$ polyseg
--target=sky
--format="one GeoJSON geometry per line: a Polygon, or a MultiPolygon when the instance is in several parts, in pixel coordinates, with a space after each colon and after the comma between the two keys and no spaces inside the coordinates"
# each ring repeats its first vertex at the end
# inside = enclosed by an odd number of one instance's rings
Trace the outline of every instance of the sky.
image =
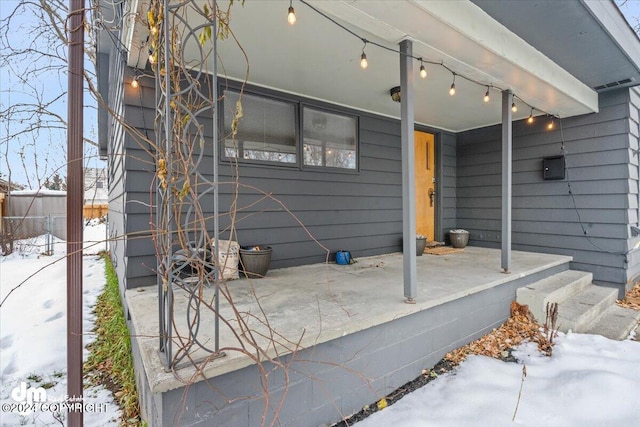
{"type": "MultiPolygon", "coordinates": [[[[4,115],[0,121],[0,172],[5,180],[10,172],[12,181],[36,189],[39,181],[43,182],[46,177],[51,177],[57,170],[61,176],[66,176],[66,132],[62,129],[43,129],[38,133],[25,134],[20,137],[8,139],[8,136],[35,122],[28,114],[24,114],[19,121],[8,121],[4,115]]],[[[38,73],[38,77],[29,80],[30,90],[21,84],[19,76],[24,75],[30,70],[47,63],[30,61],[24,62],[12,61],[10,66],[0,67],[0,111],[4,111],[8,106],[24,103],[35,104],[33,93],[38,93],[45,102],[51,101],[67,91],[66,61],[55,61],[63,69],[38,73]]],[[[35,33],[34,26],[40,25],[33,13],[24,11],[14,16],[11,28],[6,37],[6,41],[19,48],[30,47],[42,50],[51,50],[50,45],[46,40],[33,40],[30,35],[35,33]]],[[[97,139],[97,116],[94,101],[85,89],[84,130],[85,137],[93,140],[97,139]]],[[[97,150],[85,144],[86,166],[97,167],[104,167],[104,162],[96,160],[97,150]]],[[[0,0],[0,19],[6,18],[14,9],[19,2],[15,0],[0,0]]],[[[51,110],[66,120],[67,112],[66,97],[61,97],[52,104],[51,110]]],[[[58,51],[66,57],[67,47],[59,47],[58,51]]],[[[94,69],[88,59],[85,63],[86,69],[94,69]]]]}

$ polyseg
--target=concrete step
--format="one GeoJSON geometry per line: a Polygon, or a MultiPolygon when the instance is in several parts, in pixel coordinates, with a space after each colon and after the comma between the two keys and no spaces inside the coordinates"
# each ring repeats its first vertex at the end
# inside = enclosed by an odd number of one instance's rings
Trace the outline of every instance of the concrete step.
{"type": "Polygon", "coordinates": [[[578,333],[584,333],[601,315],[605,310],[614,305],[618,294],[617,289],[589,285],[581,291],[564,301],[559,303],[558,308],[558,320],[557,324],[560,331],[565,332],[569,330],[578,333]]]}
{"type": "Polygon", "coordinates": [[[592,281],[592,273],[573,270],[567,270],[520,288],[517,291],[517,302],[520,304],[526,304],[533,315],[538,322],[544,323],[546,315],[546,307],[547,303],[561,303],[584,289],[590,285],[592,281]]]}
{"type": "Polygon", "coordinates": [[[606,309],[596,321],[586,329],[585,333],[592,334],[601,335],[608,338],[616,340],[622,340],[626,339],[634,328],[640,328],[640,311],[624,308],[614,304],[614,305],[606,309]]]}

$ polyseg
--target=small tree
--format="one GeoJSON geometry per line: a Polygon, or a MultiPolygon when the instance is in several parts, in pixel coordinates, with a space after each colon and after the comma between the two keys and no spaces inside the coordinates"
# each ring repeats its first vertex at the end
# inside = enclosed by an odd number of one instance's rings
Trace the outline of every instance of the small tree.
{"type": "Polygon", "coordinates": [[[48,176],[45,180],[44,185],[45,188],[51,190],[59,190],[66,191],[67,187],[66,184],[66,180],[62,179],[58,172],[55,172],[51,178],[51,180],[48,176]]]}

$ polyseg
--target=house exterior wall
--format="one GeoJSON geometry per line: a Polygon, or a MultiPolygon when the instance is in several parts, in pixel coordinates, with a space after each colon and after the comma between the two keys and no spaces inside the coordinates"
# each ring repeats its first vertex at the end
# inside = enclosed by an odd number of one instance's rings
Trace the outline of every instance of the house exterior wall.
{"type": "MultiPolygon", "coordinates": [[[[255,89],[261,94],[272,94],[311,106],[358,116],[359,129],[359,171],[315,170],[269,165],[239,164],[240,195],[236,220],[237,239],[241,245],[268,245],[273,247],[271,269],[326,261],[326,251],[309,237],[309,233],[331,251],[350,250],[353,256],[358,257],[401,251],[402,227],[400,121],[262,89],[255,89]],[[257,203],[266,194],[273,195],[257,203]]],[[[134,236],[116,245],[120,260],[127,265],[118,275],[128,288],[155,283],[156,252],[150,235],[150,223],[154,221],[149,198],[154,191],[155,160],[149,155],[154,149],[130,132],[124,133],[120,124],[113,124],[110,160],[110,211],[116,218],[111,230],[119,236],[134,236]]],[[[125,84],[119,99],[123,99],[123,115],[128,123],[149,139],[154,140],[155,102],[153,80],[141,78],[138,91],[125,84]]],[[[435,134],[442,162],[440,168],[443,190],[442,203],[445,208],[441,220],[442,225],[453,226],[455,219],[455,135],[432,129],[423,128],[435,134]]],[[[224,214],[231,203],[235,177],[228,160],[221,160],[220,167],[221,230],[229,225],[229,215],[224,214]]],[[[204,174],[211,174],[211,144],[201,163],[204,174]]],[[[122,81],[129,81],[133,72],[126,68],[122,74],[109,74],[122,81]]],[[[205,116],[205,135],[211,137],[212,130],[205,116]]],[[[214,201],[207,199],[203,205],[212,208],[214,201]]]]}
{"type": "MultiPolygon", "coordinates": [[[[630,197],[635,197],[636,208],[630,208],[628,221],[631,226],[640,227],[640,153],[640,89],[636,87],[629,90],[630,103],[629,134],[630,167],[635,169],[635,174],[630,173],[629,182],[629,191],[630,197]]],[[[634,250],[640,241],[640,237],[633,235],[638,233],[631,232],[629,245],[630,251],[628,258],[628,263],[626,287],[626,291],[630,290],[633,285],[640,280],[640,251],[634,250]]]]}
{"type": "Polygon", "coordinates": [[[125,227],[126,221],[124,183],[127,178],[128,172],[124,167],[124,147],[125,131],[122,120],[118,118],[124,115],[124,56],[118,49],[112,48],[107,58],[102,58],[102,64],[108,63],[108,81],[104,81],[104,76],[100,74],[98,79],[105,82],[99,86],[103,92],[103,98],[109,100],[109,107],[113,110],[113,114],[109,114],[103,117],[106,130],[99,133],[100,138],[107,137],[107,142],[100,141],[100,145],[106,148],[108,192],[109,205],[108,218],[108,236],[110,240],[109,247],[114,268],[120,280],[121,288],[124,288],[127,260],[125,253],[127,243],[125,227]]]}
{"type": "Polygon", "coordinates": [[[98,168],[84,167],[84,205],[100,205],[108,203],[108,196],[106,174],[106,170],[103,168],[98,168]]]}
{"type": "MultiPolygon", "coordinates": [[[[624,289],[630,272],[637,272],[637,254],[629,251],[637,239],[631,239],[629,224],[637,224],[638,197],[638,162],[633,150],[638,144],[636,93],[631,97],[628,89],[601,93],[599,113],[592,114],[555,121],[555,129],[549,132],[545,127],[549,120],[540,116],[532,126],[521,120],[513,124],[513,216],[512,229],[513,249],[574,256],[572,268],[593,272],[595,283],[624,289]],[[543,180],[542,158],[562,154],[566,156],[567,176],[562,180],[543,180]]],[[[470,245],[499,248],[501,228],[501,129],[500,125],[458,133],[457,148],[457,226],[470,231],[470,245]]]]}
{"type": "MultiPolygon", "coordinates": [[[[513,249],[574,256],[573,268],[593,272],[595,283],[624,289],[630,287],[640,273],[640,255],[632,249],[638,240],[631,235],[630,225],[638,224],[638,158],[635,154],[638,144],[638,107],[640,95],[635,88],[602,93],[599,113],[562,120],[562,132],[556,119],[554,131],[545,130],[546,120],[540,116],[533,126],[522,121],[514,123],[513,249]],[[562,154],[563,138],[569,177],[558,181],[544,181],[542,175],[542,161],[544,157],[562,154]]],[[[239,164],[241,210],[237,218],[237,238],[241,245],[267,244],[273,247],[272,269],[325,261],[324,249],[307,236],[309,232],[331,251],[347,249],[356,257],[400,251],[402,235],[401,212],[401,173],[399,124],[396,120],[345,109],[290,95],[276,94],[309,104],[359,116],[359,171],[355,172],[308,170],[268,165],[239,164]],[[265,195],[252,189],[252,185],[275,198],[251,204],[265,195]]],[[[500,246],[501,172],[500,125],[453,134],[426,128],[437,136],[438,213],[436,220],[436,239],[446,240],[449,228],[465,228],[471,232],[470,245],[496,247],[500,246]]],[[[152,149],[143,139],[125,131],[122,125],[110,119],[110,233],[114,240],[114,258],[121,282],[133,287],[153,284],[156,255],[150,232],[153,215],[150,197],[153,193],[155,161],[151,156],[152,149]]],[[[155,109],[153,80],[141,79],[138,91],[121,82],[132,79],[132,71],[112,60],[110,76],[121,83],[111,86],[111,99],[123,101],[111,107],[121,109],[126,121],[149,139],[154,140],[153,128],[155,109]]],[[[223,161],[220,165],[220,181],[229,183],[234,180],[231,168],[223,161]]],[[[232,186],[224,183],[220,189],[222,207],[230,205],[232,186]]],[[[228,216],[222,216],[222,229],[228,225],[228,216]]],[[[276,93],[258,89],[259,94],[276,93]]],[[[202,162],[209,167],[210,157],[202,162]]]]}

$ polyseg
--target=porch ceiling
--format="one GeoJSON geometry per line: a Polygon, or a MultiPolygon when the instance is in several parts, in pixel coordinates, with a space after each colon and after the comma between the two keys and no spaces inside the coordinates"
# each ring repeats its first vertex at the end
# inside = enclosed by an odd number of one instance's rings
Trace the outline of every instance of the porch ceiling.
{"type": "MultiPolygon", "coordinates": [[[[415,122],[457,132],[498,123],[502,120],[499,91],[492,90],[490,103],[482,102],[486,87],[460,78],[466,76],[484,84],[512,90],[516,96],[538,109],[564,117],[598,111],[597,92],[581,81],[582,67],[562,67],[469,0],[455,2],[424,0],[388,1],[357,0],[321,1],[307,1],[362,37],[396,50],[401,39],[413,39],[414,56],[445,64],[458,75],[455,81],[457,92],[453,97],[448,94],[453,74],[441,66],[426,64],[429,75],[424,81],[417,76],[419,63],[415,62],[415,122]]],[[[370,65],[365,71],[358,66],[363,42],[298,1],[294,1],[297,18],[296,26],[287,25],[286,12],[290,2],[283,0],[263,1],[247,0],[244,6],[235,3],[231,10],[231,25],[234,37],[219,42],[219,75],[241,80],[247,76],[250,83],[393,117],[400,117],[400,105],[391,100],[388,89],[399,85],[399,54],[368,44],[365,51],[370,65]]],[[[142,42],[147,36],[146,24],[139,18],[125,41],[130,48],[129,65],[144,68],[148,59],[142,42]]],[[[557,51],[574,47],[564,43],[559,29],[542,24],[543,17],[535,15],[521,21],[517,25],[544,30],[547,38],[553,41],[557,51]]],[[[527,118],[531,110],[516,99],[519,108],[513,119],[527,118]]],[[[516,2],[498,2],[507,13],[517,13],[516,2]]],[[[140,0],[137,10],[140,16],[146,16],[147,2],[140,0]]],[[[605,61],[596,47],[590,51],[593,61],[605,61]]],[[[196,50],[187,47],[186,57],[196,59],[196,50]]],[[[593,32],[596,27],[591,19],[588,30],[593,32]]],[[[576,7],[588,8],[581,2],[575,1],[576,7]]]]}

